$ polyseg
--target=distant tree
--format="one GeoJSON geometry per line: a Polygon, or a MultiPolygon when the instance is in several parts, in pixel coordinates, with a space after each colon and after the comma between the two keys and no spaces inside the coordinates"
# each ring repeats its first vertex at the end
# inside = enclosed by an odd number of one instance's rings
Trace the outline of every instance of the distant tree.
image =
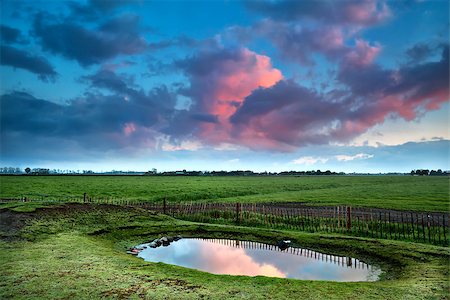
{"type": "Polygon", "coordinates": [[[415,171],[415,175],[424,176],[428,176],[430,173],[431,172],[427,169],[419,169],[415,171]]]}
{"type": "Polygon", "coordinates": [[[441,176],[446,174],[444,173],[443,173],[441,169],[436,170],[438,171],[432,170],[430,171],[429,175],[432,176],[441,176]]]}
{"type": "Polygon", "coordinates": [[[25,167],[25,171],[28,175],[31,171],[31,168],[27,167],[26,169],[25,167]]]}

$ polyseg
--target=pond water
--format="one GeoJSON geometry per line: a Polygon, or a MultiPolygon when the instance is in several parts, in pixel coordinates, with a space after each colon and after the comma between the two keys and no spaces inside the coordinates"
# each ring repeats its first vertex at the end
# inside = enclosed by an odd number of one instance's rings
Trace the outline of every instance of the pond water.
{"type": "Polygon", "coordinates": [[[243,275],[252,276],[260,275],[272,277],[291,278],[307,280],[356,281],[374,281],[378,279],[382,271],[377,267],[369,265],[355,258],[330,255],[302,248],[288,248],[282,251],[278,246],[246,241],[219,239],[183,238],[165,247],[152,248],[148,247],[139,252],[138,256],[146,261],[166,263],[204,271],[215,274],[243,275]]]}

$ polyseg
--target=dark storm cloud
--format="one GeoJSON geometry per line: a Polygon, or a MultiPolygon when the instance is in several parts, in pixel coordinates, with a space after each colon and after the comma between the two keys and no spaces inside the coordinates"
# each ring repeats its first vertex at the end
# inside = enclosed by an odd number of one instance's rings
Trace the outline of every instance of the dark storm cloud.
{"type": "MultiPolygon", "coordinates": [[[[79,101],[84,104],[89,103],[89,107],[96,107],[99,115],[103,113],[111,113],[122,119],[114,123],[134,122],[138,125],[146,127],[151,127],[160,121],[165,122],[173,113],[174,107],[176,103],[176,97],[164,86],[157,87],[153,89],[148,93],[137,87],[132,78],[125,75],[118,75],[111,71],[105,70],[101,70],[96,73],[83,78],[91,83],[91,88],[104,88],[113,92],[112,100],[102,95],[93,94],[83,99],[76,100],[72,103],[78,105],[79,101]],[[113,107],[109,107],[114,104],[119,106],[113,107]]],[[[102,116],[101,119],[107,119],[109,116],[102,116]]]]}
{"type": "Polygon", "coordinates": [[[406,50],[406,54],[410,60],[416,62],[420,62],[424,60],[430,56],[433,52],[429,44],[423,43],[418,43],[406,50]]]}
{"type": "Polygon", "coordinates": [[[435,93],[440,93],[448,91],[449,78],[448,59],[448,53],[449,45],[441,45],[441,60],[434,62],[429,62],[418,64],[414,62],[401,66],[395,70],[384,69],[376,64],[364,66],[354,66],[346,64],[342,64],[337,75],[337,79],[351,88],[352,93],[359,95],[387,95],[404,93],[408,93],[407,98],[423,98],[430,97],[435,93]]]}
{"type": "Polygon", "coordinates": [[[91,87],[98,88],[105,88],[120,94],[125,94],[128,92],[132,92],[132,90],[128,88],[129,85],[134,83],[133,82],[132,78],[126,77],[125,75],[119,76],[114,72],[110,70],[100,70],[96,73],[82,77],[82,79],[88,81],[91,85],[91,87]]]}
{"type": "Polygon", "coordinates": [[[10,43],[14,43],[19,41],[20,33],[21,32],[17,29],[4,25],[0,25],[0,36],[2,41],[9,44],[10,43]]]}
{"type": "Polygon", "coordinates": [[[205,114],[197,114],[193,113],[191,117],[196,120],[201,122],[214,123],[219,123],[217,115],[205,114]]]}
{"type": "Polygon", "coordinates": [[[407,98],[412,101],[416,101],[420,99],[428,98],[428,101],[432,101],[433,96],[441,94],[445,97],[448,97],[449,87],[449,45],[442,45],[442,55],[440,61],[434,62],[428,62],[416,65],[409,66],[407,65],[399,69],[398,73],[399,77],[395,85],[388,89],[387,88],[387,93],[404,94],[408,93],[407,98]]]}
{"type": "MultiPolygon", "coordinates": [[[[236,124],[241,123],[247,123],[254,115],[265,115],[270,112],[275,110],[279,110],[283,108],[297,103],[302,106],[306,115],[310,114],[310,119],[313,118],[315,114],[311,114],[314,111],[320,111],[319,107],[329,106],[328,104],[323,102],[318,96],[307,89],[297,84],[293,81],[288,80],[278,82],[275,86],[265,89],[256,89],[251,95],[246,98],[244,102],[237,111],[231,118],[231,122],[236,124]],[[313,108],[315,103],[317,109],[313,108]],[[273,99],[279,99],[276,101],[273,99]]],[[[328,113],[323,115],[329,115],[328,113]]]]}
{"type": "Polygon", "coordinates": [[[33,27],[34,33],[41,43],[44,50],[78,61],[81,65],[86,66],[100,63],[113,58],[119,55],[130,55],[140,53],[146,49],[147,45],[146,41],[140,36],[139,20],[138,16],[128,14],[113,18],[101,24],[95,29],[86,28],[70,20],[66,20],[58,22],[47,22],[48,17],[38,13],[35,18],[33,27]]]}
{"type": "Polygon", "coordinates": [[[393,74],[392,70],[387,70],[378,65],[370,65],[363,67],[342,64],[340,67],[337,76],[338,81],[349,87],[354,95],[360,96],[376,94],[383,91],[387,88],[394,84],[393,74]]]}
{"type": "Polygon", "coordinates": [[[348,103],[344,102],[338,103],[329,101],[322,95],[320,95],[292,81],[281,81],[272,87],[265,89],[259,89],[254,91],[251,95],[247,97],[242,105],[230,119],[235,128],[235,134],[239,136],[242,132],[249,135],[263,133],[265,138],[275,143],[298,146],[299,145],[327,143],[334,138],[332,136],[334,131],[333,122],[337,121],[340,122],[342,117],[348,109],[348,103]]]}
{"type": "Polygon", "coordinates": [[[23,69],[38,75],[38,78],[44,81],[54,80],[57,74],[52,65],[44,57],[36,56],[27,52],[13,47],[7,46],[1,46],[0,51],[0,64],[2,65],[23,69]]]}
{"type": "MultiPolygon", "coordinates": [[[[54,151],[47,150],[56,154],[60,149],[58,141],[63,145],[71,144],[89,150],[118,150],[126,148],[132,144],[136,151],[140,147],[151,147],[158,135],[161,128],[166,126],[174,112],[176,98],[164,85],[147,92],[135,89],[129,85],[119,75],[114,78],[113,74],[97,73],[86,79],[113,92],[112,94],[104,95],[100,93],[88,92],[82,97],[71,100],[64,104],[58,104],[42,99],[38,99],[29,94],[21,92],[14,92],[0,97],[2,137],[3,142],[8,144],[16,143],[18,148],[22,138],[33,136],[33,140],[46,139],[53,141],[51,147],[54,151]]],[[[14,149],[14,145],[8,148],[14,149]]]]}
{"type": "Polygon", "coordinates": [[[60,121],[64,113],[64,108],[57,104],[47,101],[35,98],[27,93],[21,92],[15,92],[10,94],[4,95],[0,98],[2,132],[12,131],[16,132],[21,131],[32,131],[37,134],[52,134],[57,129],[56,122],[60,121]]]}
{"type": "Polygon", "coordinates": [[[100,70],[96,73],[83,77],[83,79],[91,83],[91,88],[104,88],[109,90],[122,99],[127,103],[141,105],[152,111],[145,112],[150,116],[155,113],[161,115],[165,119],[169,117],[173,112],[174,107],[176,103],[176,97],[173,93],[169,91],[167,87],[163,85],[152,89],[150,93],[147,93],[137,85],[134,82],[133,78],[124,74],[119,75],[109,70],[100,70]]]}

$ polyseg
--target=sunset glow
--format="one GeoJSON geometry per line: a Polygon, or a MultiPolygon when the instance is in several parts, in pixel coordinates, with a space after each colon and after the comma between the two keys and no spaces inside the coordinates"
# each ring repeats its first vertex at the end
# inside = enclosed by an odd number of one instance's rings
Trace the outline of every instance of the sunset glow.
{"type": "Polygon", "coordinates": [[[3,1],[1,13],[0,91],[1,97],[1,163],[6,166],[92,169],[97,170],[124,169],[145,171],[154,167],[160,170],[186,169],[209,170],[251,169],[257,171],[297,170],[306,168],[369,172],[406,172],[414,168],[449,169],[448,151],[450,143],[449,122],[449,5],[447,1],[386,1],[382,0],[346,1],[105,1],[3,1]],[[366,163],[357,170],[356,160],[319,159],[296,163],[300,157],[353,157],[361,153],[367,154],[366,163]],[[423,151],[435,154],[427,160],[422,159],[423,151]],[[400,154],[405,151],[412,154],[407,157],[400,154]],[[386,163],[387,152],[392,162],[386,163]],[[239,162],[231,165],[226,162],[231,160],[239,162]]]}

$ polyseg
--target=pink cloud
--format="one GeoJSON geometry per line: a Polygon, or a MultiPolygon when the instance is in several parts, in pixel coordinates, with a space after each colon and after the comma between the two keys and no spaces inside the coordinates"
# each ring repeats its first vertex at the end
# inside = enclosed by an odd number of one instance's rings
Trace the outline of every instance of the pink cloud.
{"type": "Polygon", "coordinates": [[[209,244],[200,248],[201,253],[199,255],[202,259],[204,265],[203,269],[209,272],[217,274],[242,275],[251,276],[261,275],[265,276],[286,278],[286,274],[282,272],[273,265],[266,263],[259,263],[254,261],[253,258],[246,254],[244,249],[240,248],[231,248],[227,246],[219,244],[209,244]]]}
{"type": "Polygon", "coordinates": [[[314,37],[315,41],[317,45],[317,49],[324,51],[340,50],[344,48],[344,41],[345,37],[342,28],[338,26],[333,26],[320,30],[320,34],[314,37]]]}
{"type": "Polygon", "coordinates": [[[123,129],[123,133],[126,135],[124,136],[128,136],[130,135],[136,131],[136,127],[135,123],[131,122],[127,123],[125,123],[123,129]]]}
{"type": "Polygon", "coordinates": [[[367,0],[363,1],[358,1],[348,5],[345,9],[345,13],[346,19],[350,21],[355,24],[373,25],[391,16],[391,12],[389,8],[386,3],[373,0],[367,0]]]}
{"type": "Polygon", "coordinates": [[[448,47],[443,47],[441,61],[401,67],[396,70],[386,70],[371,63],[378,50],[363,41],[359,41],[357,48],[359,52],[354,58],[353,64],[341,65],[341,74],[337,77],[351,89],[343,93],[340,98],[334,98],[332,94],[321,94],[303,87],[294,81],[284,80],[269,88],[257,90],[247,97],[236,113],[231,118],[234,129],[234,136],[240,143],[252,148],[276,149],[284,151],[310,144],[326,144],[334,141],[347,142],[365,132],[373,126],[384,123],[388,117],[401,118],[411,122],[428,111],[440,108],[442,104],[449,101],[448,68],[448,47]]]}
{"type": "Polygon", "coordinates": [[[210,97],[210,104],[208,108],[208,112],[218,116],[223,119],[227,118],[236,111],[237,104],[242,102],[252,91],[260,87],[268,88],[283,78],[282,73],[277,69],[272,67],[271,61],[269,57],[264,55],[260,55],[246,48],[242,48],[239,53],[239,59],[227,59],[223,61],[218,65],[218,69],[214,71],[215,75],[212,79],[211,77],[213,89],[211,94],[205,96],[210,97]]]}
{"type": "MultiPolygon", "coordinates": [[[[348,142],[378,124],[382,124],[388,117],[400,118],[410,121],[416,119],[429,110],[439,109],[444,102],[448,101],[448,46],[441,46],[442,56],[440,61],[403,65],[391,71],[373,62],[382,49],[379,45],[371,45],[368,41],[357,39],[354,47],[346,46],[344,42],[344,32],[338,27],[329,26],[324,35],[314,39],[316,47],[336,48],[329,53],[342,54],[343,58],[338,67],[336,79],[342,86],[325,94],[304,86],[295,81],[283,79],[281,72],[272,66],[270,58],[247,49],[231,50],[222,49],[213,53],[207,53],[185,62],[185,69],[191,80],[191,84],[186,94],[196,102],[190,110],[201,115],[187,114],[186,120],[197,118],[189,123],[193,129],[186,131],[206,144],[214,145],[229,144],[240,145],[253,149],[262,149],[276,151],[290,151],[302,146],[335,142],[348,142]]],[[[310,32],[302,32],[309,38],[310,32]]]]}
{"type": "Polygon", "coordinates": [[[191,86],[189,92],[190,96],[195,99],[195,104],[190,110],[215,117],[215,122],[202,122],[197,125],[197,136],[211,144],[234,143],[236,142],[231,135],[231,126],[228,119],[234,114],[245,98],[258,88],[269,88],[284,78],[281,71],[273,67],[271,60],[268,56],[258,54],[246,48],[232,50],[220,50],[202,55],[183,62],[182,65],[187,71],[191,77],[191,86]]]}
{"type": "Polygon", "coordinates": [[[345,58],[347,63],[352,64],[356,66],[363,66],[371,64],[374,60],[381,50],[380,45],[370,46],[368,42],[357,38],[355,48],[348,52],[345,58]]]}

